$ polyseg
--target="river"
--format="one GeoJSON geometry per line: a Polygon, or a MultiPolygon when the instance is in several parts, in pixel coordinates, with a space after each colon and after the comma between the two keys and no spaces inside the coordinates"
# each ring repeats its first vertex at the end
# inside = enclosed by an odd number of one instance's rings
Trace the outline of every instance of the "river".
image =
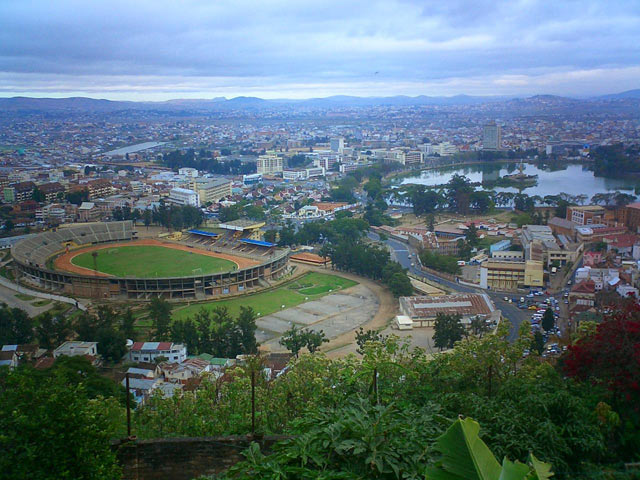
{"type": "MultiPolygon", "coordinates": [[[[595,194],[618,190],[633,194],[636,186],[640,186],[640,180],[629,178],[615,178],[595,177],[593,171],[589,170],[586,165],[578,164],[565,164],[560,167],[556,166],[552,168],[542,167],[532,164],[524,164],[524,173],[531,175],[536,174],[538,178],[537,184],[532,186],[523,188],[522,192],[531,196],[536,195],[543,197],[547,195],[556,195],[563,192],[574,196],[584,194],[588,195],[589,199],[595,194]]],[[[454,174],[464,175],[473,182],[481,182],[485,180],[494,180],[504,175],[517,172],[519,166],[515,163],[492,163],[453,167],[447,167],[422,171],[419,176],[406,177],[402,179],[401,184],[419,184],[431,186],[445,184],[451,179],[454,174]]],[[[505,191],[518,193],[519,189],[512,187],[497,187],[493,190],[498,192],[505,191]]]]}

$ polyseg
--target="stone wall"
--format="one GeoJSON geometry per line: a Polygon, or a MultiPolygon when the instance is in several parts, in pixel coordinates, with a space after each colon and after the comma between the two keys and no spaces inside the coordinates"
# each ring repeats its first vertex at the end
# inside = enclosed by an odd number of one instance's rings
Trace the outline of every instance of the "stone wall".
{"type": "MultiPolygon", "coordinates": [[[[148,440],[118,441],[113,443],[112,447],[116,451],[119,462],[123,469],[123,480],[190,480],[202,475],[209,475],[223,471],[244,459],[242,452],[252,443],[249,436],[226,436],[224,437],[168,438],[148,440]]],[[[289,438],[284,436],[267,436],[257,440],[263,452],[269,452],[274,443],[289,438]]]]}

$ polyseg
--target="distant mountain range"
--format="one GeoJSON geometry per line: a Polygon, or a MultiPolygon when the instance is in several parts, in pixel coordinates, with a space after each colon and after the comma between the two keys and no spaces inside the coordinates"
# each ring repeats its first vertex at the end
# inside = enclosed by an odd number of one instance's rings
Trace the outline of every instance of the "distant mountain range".
{"type": "Polygon", "coordinates": [[[477,96],[459,95],[447,97],[409,96],[374,97],[336,96],[300,100],[286,99],[265,99],[244,96],[228,99],[221,97],[210,99],[179,99],[157,102],[115,101],[82,97],[58,98],[44,98],[22,97],[0,98],[0,111],[11,112],[111,112],[131,110],[169,112],[182,111],[205,112],[221,112],[235,110],[258,110],[300,108],[318,109],[323,108],[348,108],[386,106],[451,106],[493,104],[499,109],[524,107],[528,108],[558,108],[576,106],[586,107],[609,102],[632,101],[640,100],[640,89],[613,94],[581,99],[549,95],[539,95],[528,97],[506,96],[477,96]]]}

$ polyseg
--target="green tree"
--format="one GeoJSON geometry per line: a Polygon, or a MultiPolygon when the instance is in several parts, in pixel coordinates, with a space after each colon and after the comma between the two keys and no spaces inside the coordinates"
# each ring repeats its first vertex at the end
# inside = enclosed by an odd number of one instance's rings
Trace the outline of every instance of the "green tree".
{"type": "Polygon", "coordinates": [[[0,305],[0,344],[25,344],[30,342],[33,338],[33,321],[24,310],[16,308],[10,308],[5,304],[0,305]]]}
{"type": "Polygon", "coordinates": [[[538,329],[534,334],[531,346],[531,350],[535,351],[538,355],[540,355],[544,352],[545,344],[544,338],[542,334],[538,329]]]}
{"type": "Polygon", "coordinates": [[[405,296],[409,296],[413,294],[414,289],[408,276],[403,272],[397,272],[392,275],[390,279],[386,282],[392,294],[396,297],[405,296]]]}
{"type": "Polygon", "coordinates": [[[65,316],[53,316],[48,310],[37,317],[39,324],[36,328],[36,334],[40,347],[50,350],[55,348],[67,340],[68,337],[71,333],[70,322],[65,316]]]}
{"type": "Polygon", "coordinates": [[[545,311],[542,318],[542,322],[541,323],[544,330],[548,332],[552,330],[555,325],[555,318],[554,313],[552,308],[548,307],[545,311]]]}
{"type": "Polygon", "coordinates": [[[117,480],[121,475],[114,452],[110,447],[109,441],[115,429],[110,423],[108,412],[112,412],[115,405],[101,398],[89,400],[82,384],[71,385],[61,376],[44,374],[29,368],[20,368],[12,372],[0,374],[0,429],[3,433],[0,437],[0,470],[5,478],[19,479],[84,480],[117,480]]]}
{"type": "Polygon", "coordinates": [[[132,308],[127,308],[124,312],[120,317],[120,323],[119,327],[121,331],[127,339],[134,339],[135,335],[135,318],[131,309],[132,308]]]}
{"type": "Polygon", "coordinates": [[[477,228],[476,227],[474,223],[471,223],[468,228],[466,232],[466,240],[469,244],[470,246],[475,247],[477,246],[479,241],[477,228]]]}
{"type": "Polygon", "coordinates": [[[310,329],[306,329],[305,335],[306,339],[305,345],[311,354],[315,353],[320,347],[324,343],[328,343],[329,341],[326,336],[323,330],[314,331],[310,329]]]}
{"type": "Polygon", "coordinates": [[[433,339],[435,346],[441,350],[447,348],[453,348],[456,342],[462,339],[465,334],[465,328],[461,322],[461,314],[449,314],[437,313],[435,321],[433,339]]]}
{"type": "Polygon", "coordinates": [[[171,306],[167,301],[160,297],[153,297],[147,308],[149,316],[151,319],[155,339],[161,341],[167,340],[169,334],[171,317],[171,306]]]}
{"type": "Polygon", "coordinates": [[[378,342],[384,344],[388,337],[378,332],[378,331],[369,329],[365,331],[362,326],[360,329],[355,331],[356,339],[356,343],[358,347],[356,351],[360,354],[364,354],[364,348],[368,342],[378,342]]]}
{"type": "Polygon", "coordinates": [[[237,319],[237,325],[240,331],[241,341],[243,353],[248,354],[253,354],[257,352],[258,345],[255,336],[257,315],[252,307],[240,306],[240,313],[237,319]]]}

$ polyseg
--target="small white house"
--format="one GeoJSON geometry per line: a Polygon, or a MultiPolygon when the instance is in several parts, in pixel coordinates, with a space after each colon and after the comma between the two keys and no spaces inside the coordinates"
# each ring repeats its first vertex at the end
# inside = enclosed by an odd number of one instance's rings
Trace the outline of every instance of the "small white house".
{"type": "Polygon", "coordinates": [[[403,315],[397,315],[395,318],[395,325],[398,330],[412,330],[413,328],[413,321],[409,316],[403,315]]]}
{"type": "Polygon", "coordinates": [[[53,355],[55,359],[61,356],[75,356],[88,355],[93,357],[97,356],[97,342],[70,341],[66,341],[54,350],[53,355]]]}

